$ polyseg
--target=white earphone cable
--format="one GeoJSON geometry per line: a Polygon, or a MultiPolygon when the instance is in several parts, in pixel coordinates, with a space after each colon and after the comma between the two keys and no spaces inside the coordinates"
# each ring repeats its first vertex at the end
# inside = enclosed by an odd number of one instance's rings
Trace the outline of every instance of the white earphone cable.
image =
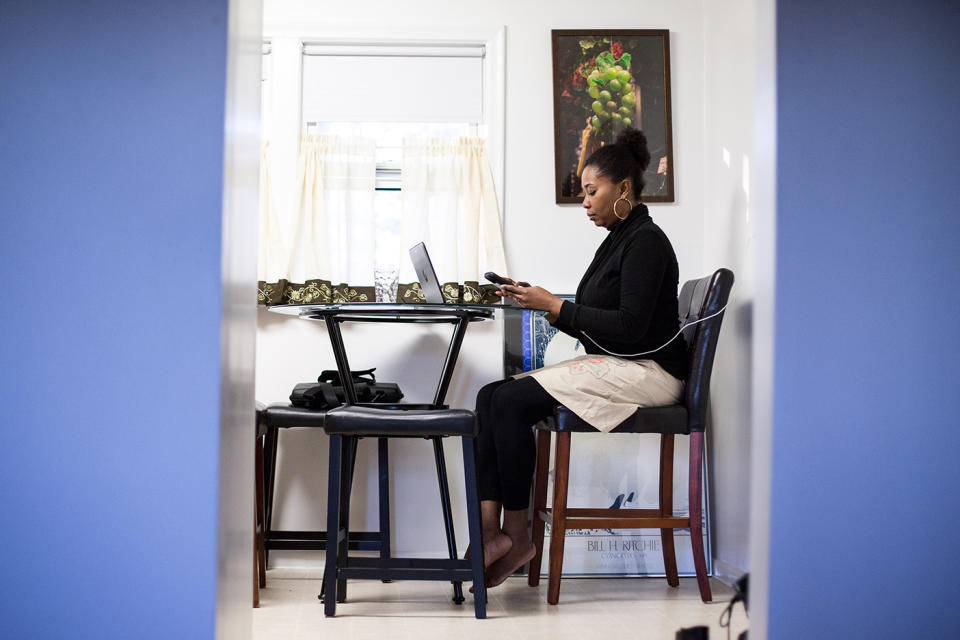
{"type": "Polygon", "coordinates": [[[584,331],[580,332],[595,345],[607,354],[620,357],[635,357],[652,354],[664,348],[679,336],[680,336],[685,328],[703,322],[719,315],[725,310],[727,305],[725,304],[720,310],[708,316],[688,323],[682,326],[675,336],[659,347],[653,350],[635,354],[622,354],[613,352],[606,349],[584,331]]]}

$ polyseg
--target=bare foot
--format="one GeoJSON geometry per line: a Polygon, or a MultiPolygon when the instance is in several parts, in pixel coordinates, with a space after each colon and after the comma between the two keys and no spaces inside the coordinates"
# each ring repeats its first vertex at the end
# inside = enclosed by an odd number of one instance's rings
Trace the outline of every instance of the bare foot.
{"type": "MultiPolygon", "coordinates": [[[[502,558],[510,551],[513,543],[512,539],[501,531],[484,540],[484,566],[485,572],[493,563],[502,558]]],[[[470,555],[469,547],[464,557],[469,559],[470,555]]],[[[470,594],[474,592],[472,585],[469,589],[470,594]]]]}
{"type": "MultiPolygon", "coordinates": [[[[501,531],[489,538],[484,540],[484,569],[488,568],[491,564],[502,557],[509,551],[512,544],[512,540],[502,532],[501,531]]],[[[471,556],[471,550],[469,546],[464,555],[464,559],[469,559],[471,556]]]]}
{"type": "Polygon", "coordinates": [[[484,565],[485,569],[491,566],[493,563],[507,555],[512,548],[513,542],[508,536],[501,531],[488,539],[484,539],[483,543],[484,551],[484,565]]]}
{"type": "Polygon", "coordinates": [[[531,560],[535,554],[536,549],[532,542],[528,539],[524,542],[516,543],[510,548],[508,553],[491,565],[487,571],[487,581],[486,586],[489,588],[497,586],[502,583],[517,570],[531,560]]]}

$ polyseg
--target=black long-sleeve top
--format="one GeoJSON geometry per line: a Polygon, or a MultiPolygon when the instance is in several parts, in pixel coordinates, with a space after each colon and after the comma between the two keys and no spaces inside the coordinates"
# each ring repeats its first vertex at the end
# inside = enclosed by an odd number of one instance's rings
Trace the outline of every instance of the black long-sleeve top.
{"type": "MultiPolygon", "coordinates": [[[[577,290],[575,302],[564,301],[554,326],[582,342],[588,354],[635,354],[655,349],[670,340],[679,331],[678,298],[679,269],[674,251],[666,235],[652,220],[646,206],[641,203],[634,208],[626,219],[613,225],[583,277],[577,290]]],[[[651,359],[679,380],[686,378],[688,365],[685,344],[682,337],[677,337],[664,348],[646,356],[621,356],[632,360],[651,359]]]]}

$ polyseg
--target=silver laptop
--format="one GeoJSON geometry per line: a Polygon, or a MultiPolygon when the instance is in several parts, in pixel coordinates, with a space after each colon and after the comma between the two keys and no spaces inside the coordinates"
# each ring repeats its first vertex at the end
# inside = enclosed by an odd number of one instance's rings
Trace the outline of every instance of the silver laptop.
{"type": "Polygon", "coordinates": [[[417,277],[426,300],[428,303],[443,304],[444,300],[440,285],[425,245],[422,241],[410,249],[409,252],[417,277]]]}

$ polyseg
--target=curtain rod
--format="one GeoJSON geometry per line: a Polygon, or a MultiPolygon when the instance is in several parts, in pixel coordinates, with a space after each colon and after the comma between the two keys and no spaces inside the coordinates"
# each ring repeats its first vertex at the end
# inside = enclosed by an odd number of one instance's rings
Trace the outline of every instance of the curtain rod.
{"type": "Polygon", "coordinates": [[[452,57],[485,58],[485,46],[480,44],[418,43],[403,44],[395,43],[349,43],[305,42],[303,46],[303,55],[308,56],[393,57],[452,57]]]}

